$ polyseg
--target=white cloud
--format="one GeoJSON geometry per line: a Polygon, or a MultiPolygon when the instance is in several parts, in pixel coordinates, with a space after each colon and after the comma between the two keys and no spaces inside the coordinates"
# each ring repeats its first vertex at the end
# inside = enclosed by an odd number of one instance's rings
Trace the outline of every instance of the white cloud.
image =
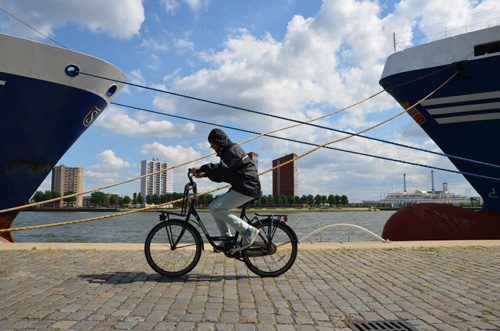
{"type": "Polygon", "coordinates": [[[395,17],[405,17],[412,21],[418,29],[417,33],[411,33],[411,28],[393,30],[402,34],[396,37],[398,41],[407,41],[416,38],[414,42],[418,44],[458,34],[488,27],[499,23],[500,19],[498,16],[499,3],[494,0],[473,1],[467,0],[458,0],[454,1],[452,7],[447,0],[424,1],[414,0],[404,0],[396,5],[395,17]]]}
{"type": "Polygon", "coordinates": [[[115,183],[120,176],[120,171],[124,168],[130,167],[134,165],[116,156],[112,150],[106,150],[96,155],[95,159],[99,162],[90,166],[84,170],[85,179],[86,185],[88,181],[91,184],[97,183],[102,184],[110,184],[115,183]]]}
{"type": "Polygon", "coordinates": [[[192,10],[196,12],[202,9],[207,9],[210,3],[210,0],[162,0],[165,6],[165,8],[167,12],[171,12],[173,14],[178,7],[183,3],[189,6],[192,10]]]}
{"type": "MultiPolygon", "coordinates": [[[[56,29],[70,23],[76,24],[85,30],[89,30],[94,33],[104,33],[119,39],[128,39],[138,34],[145,18],[143,5],[141,0],[111,0],[105,1],[97,0],[75,1],[51,0],[40,1],[22,0],[11,1],[5,0],[0,0],[0,6],[31,26],[46,35],[53,36],[56,29]]],[[[3,31],[5,29],[10,33],[20,34],[32,38],[41,38],[40,35],[20,23],[18,24],[1,25],[3,31]]]]}
{"type": "Polygon", "coordinates": [[[156,55],[155,54],[151,54],[150,57],[150,62],[147,66],[149,69],[154,70],[159,70],[161,66],[162,62],[160,58],[156,55]]]}
{"type": "Polygon", "coordinates": [[[163,4],[164,2],[165,10],[168,12],[174,13],[174,12],[180,5],[179,1],[177,0],[162,0],[163,4]]]}
{"type": "MultiPolygon", "coordinates": [[[[317,15],[307,18],[297,15],[289,22],[284,37],[279,40],[268,34],[259,37],[244,28],[227,38],[222,50],[206,50],[198,55],[208,65],[194,73],[171,81],[171,89],[188,95],[295,119],[304,120],[345,107],[381,90],[378,81],[387,56],[393,52],[393,32],[400,33],[410,31],[417,24],[422,27],[469,15],[492,6],[492,0],[486,0],[478,5],[474,1],[459,0],[455,9],[444,0],[436,1],[404,0],[397,4],[393,13],[385,14],[377,1],[325,0],[317,15]]],[[[372,187],[376,190],[384,185],[396,174],[413,172],[415,176],[427,176],[428,169],[334,151],[318,151],[299,161],[302,172],[301,191],[329,191],[336,188],[352,193],[362,187],[372,187]]],[[[215,123],[225,123],[262,132],[290,125],[283,121],[223,107],[209,105],[179,98],[173,99],[162,95],[155,97],[154,104],[158,109],[181,113],[185,116],[205,119],[215,123]]],[[[383,114],[395,106],[395,102],[384,93],[372,100],[320,122],[325,126],[356,132],[371,126],[395,114],[383,114]]],[[[353,138],[331,146],[415,162],[417,152],[357,138],[353,138]]],[[[412,139],[422,140],[424,136],[419,128],[409,125],[403,127],[390,123],[368,134],[391,140],[397,139],[404,144],[412,144],[412,139]]],[[[319,144],[334,140],[343,135],[303,126],[302,127],[277,134],[319,144]]],[[[263,138],[259,152],[277,157],[290,153],[302,153],[312,148],[285,141],[263,138]]],[[[418,152],[418,163],[429,164],[454,169],[446,158],[418,152]]],[[[412,33],[409,40],[399,45],[405,47],[411,45],[412,33]]],[[[377,198],[379,192],[364,192],[377,198]]]]}
{"type": "Polygon", "coordinates": [[[112,106],[107,109],[99,116],[94,125],[107,129],[115,133],[131,136],[167,138],[168,137],[184,137],[196,135],[195,126],[193,123],[179,124],[175,124],[169,121],[163,120],[147,120],[141,123],[141,119],[147,118],[141,113],[138,114],[136,119],[132,118],[123,110],[112,106]]]}
{"type": "MultiPolygon", "coordinates": [[[[281,116],[307,119],[305,110],[315,105],[340,108],[353,103],[380,89],[378,80],[385,59],[391,48],[391,35],[384,32],[384,20],[378,17],[379,10],[375,3],[337,0],[324,2],[319,14],[315,18],[294,17],[289,23],[284,40],[275,40],[269,33],[259,38],[242,29],[235,35],[228,38],[224,49],[218,52],[206,51],[200,54],[201,59],[208,63],[212,69],[204,69],[176,81],[173,90],[183,91],[187,94],[220,102],[273,113],[281,116]]],[[[193,108],[193,102],[177,99],[174,107],[171,98],[157,96],[153,104],[160,109],[175,109],[196,116],[209,116],[214,122],[231,121],[245,127],[257,127],[262,131],[283,126],[283,122],[270,119],[263,122],[261,117],[224,108],[200,104],[193,108]],[[162,106],[164,102],[170,104],[162,106]]],[[[359,126],[366,125],[366,110],[353,116],[346,114],[346,122],[355,123],[359,126]]]]}
{"type": "Polygon", "coordinates": [[[184,0],[185,3],[192,9],[196,11],[203,9],[208,7],[211,1],[212,0],[184,0]]]}
{"type": "MultiPolygon", "coordinates": [[[[142,74],[141,70],[140,70],[134,69],[136,70],[132,70],[132,71],[128,78],[130,83],[137,85],[144,86],[146,85],[146,81],[142,74]]],[[[142,88],[138,88],[136,89],[140,92],[142,92],[143,89],[142,88]]]]}
{"type": "Polygon", "coordinates": [[[150,144],[144,144],[141,149],[142,154],[147,155],[158,158],[163,161],[171,162],[176,165],[190,161],[200,157],[201,156],[200,152],[196,151],[191,147],[185,148],[179,145],[175,146],[167,146],[157,142],[150,144]]]}
{"type": "Polygon", "coordinates": [[[139,47],[141,51],[141,52],[150,51],[168,51],[169,47],[166,41],[162,39],[158,40],[153,37],[149,36],[148,38],[144,39],[143,40],[139,47]]]}
{"type": "Polygon", "coordinates": [[[192,51],[194,48],[194,43],[191,41],[186,39],[180,38],[182,39],[176,39],[174,43],[175,43],[175,46],[181,54],[185,53],[187,51],[192,51]]]}

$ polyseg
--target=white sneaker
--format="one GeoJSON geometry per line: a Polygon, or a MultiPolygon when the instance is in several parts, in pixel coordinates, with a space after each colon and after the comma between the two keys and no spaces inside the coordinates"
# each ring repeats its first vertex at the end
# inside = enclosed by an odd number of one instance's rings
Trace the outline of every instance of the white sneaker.
{"type": "Polygon", "coordinates": [[[250,228],[246,230],[244,234],[242,236],[242,243],[240,249],[242,250],[247,248],[250,247],[257,237],[259,233],[259,231],[258,229],[254,227],[250,227],[250,228]]]}

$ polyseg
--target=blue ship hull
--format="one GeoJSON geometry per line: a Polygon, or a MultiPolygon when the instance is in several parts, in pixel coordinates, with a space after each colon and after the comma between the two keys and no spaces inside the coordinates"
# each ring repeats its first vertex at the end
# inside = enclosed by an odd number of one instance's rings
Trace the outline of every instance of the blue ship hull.
{"type": "MultiPolygon", "coordinates": [[[[498,78],[500,74],[500,56],[480,60],[470,61],[452,66],[437,67],[398,74],[383,79],[379,82],[383,87],[403,85],[394,88],[388,92],[401,104],[409,106],[417,102],[437,88],[458,70],[458,75],[428,99],[408,112],[444,153],[451,155],[479,161],[500,166],[500,153],[497,153],[498,135],[500,128],[500,82],[498,78]]],[[[500,181],[477,176],[463,175],[484,200],[484,209],[489,210],[500,211],[500,181]]],[[[500,168],[483,165],[454,158],[449,159],[461,172],[500,179],[500,168]]]]}
{"type": "Polygon", "coordinates": [[[500,129],[500,42],[500,27],[494,27],[418,46],[392,55],[388,59],[380,83],[405,109],[423,99],[456,73],[455,77],[427,99],[407,112],[440,148],[446,154],[476,161],[472,162],[451,157],[449,159],[481,196],[484,202],[484,208],[479,213],[452,206],[433,204],[424,204],[407,207],[392,215],[384,227],[382,237],[392,240],[449,240],[472,239],[500,239],[500,153],[498,153],[498,133],[500,129]]]}
{"type": "Polygon", "coordinates": [[[2,188],[2,206],[16,206],[27,201],[64,154],[86,129],[82,124],[83,120],[92,108],[104,109],[107,104],[105,100],[89,92],[48,82],[0,73],[0,80],[7,81],[6,85],[0,86],[0,109],[2,109],[2,120],[0,124],[0,141],[4,142],[0,156],[0,167],[3,171],[0,176],[0,180],[2,188]],[[27,90],[34,92],[27,94],[22,92],[27,90]]]}
{"type": "MultiPolygon", "coordinates": [[[[108,63],[87,55],[23,39],[0,34],[0,117],[0,140],[2,144],[2,153],[0,153],[0,211],[25,204],[65,153],[85,131],[106,107],[123,85],[84,75],[67,74],[67,67],[78,68],[83,72],[104,76],[123,81],[125,77],[122,72],[108,63]]],[[[10,227],[18,211],[0,213],[0,229],[10,227]]],[[[8,241],[14,241],[10,233],[6,232],[0,236],[8,241]]]]}

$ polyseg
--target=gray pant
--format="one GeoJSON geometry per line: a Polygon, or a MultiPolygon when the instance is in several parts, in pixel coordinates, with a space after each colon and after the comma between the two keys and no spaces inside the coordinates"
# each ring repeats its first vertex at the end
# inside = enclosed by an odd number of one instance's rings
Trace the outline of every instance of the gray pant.
{"type": "Polygon", "coordinates": [[[250,225],[235,215],[229,212],[229,209],[236,208],[244,204],[245,203],[254,199],[253,197],[247,196],[233,190],[231,190],[226,193],[215,200],[209,205],[210,211],[220,231],[222,236],[231,236],[231,232],[228,225],[232,226],[237,231],[242,235],[250,226],[250,225]]]}

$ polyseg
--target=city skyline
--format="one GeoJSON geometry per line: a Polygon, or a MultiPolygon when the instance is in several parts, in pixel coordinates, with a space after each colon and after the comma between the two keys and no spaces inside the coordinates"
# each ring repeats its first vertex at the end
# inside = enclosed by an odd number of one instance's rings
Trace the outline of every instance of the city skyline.
{"type": "MultiPolygon", "coordinates": [[[[176,169],[166,170],[174,167],[171,163],[154,158],[151,160],[141,160],[141,174],[139,190],[129,194],[125,194],[121,197],[127,196],[131,197],[139,195],[144,197],[156,194],[160,195],[174,192],[173,187],[174,180],[173,171],[176,169]],[[154,172],[154,175],[144,176],[154,172]]],[[[291,186],[294,193],[290,194],[283,193],[286,195],[298,196],[298,169],[297,162],[295,161],[289,164],[279,167],[275,170],[279,175],[281,167],[285,169],[279,176],[284,183],[285,191],[291,186]],[[290,181],[283,179],[289,174],[293,175],[290,181]]],[[[73,167],[66,167],[65,165],[55,166],[51,173],[52,177],[51,189],[54,190],[55,186],[53,182],[62,171],[59,169],[69,169],[65,172],[72,174],[77,168],[80,172],[80,183],[83,183],[84,174],[83,168],[73,167]]],[[[297,156],[293,153],[281,157],[273,161],[273,168],[297,156]]],[[[255,163],[258,171],[258,154],[254,152],[249,152],[248,156],[255,163]]],[[[281,181],[273,181],[273,187],[272,189],[273,195],[280,195],[280,188],[275,189],[275,185],[281,181]]],[[[81,194],[78,199],[83,200],[83,196],[81,194]]],[[[77,193],[84,191],[80,188],[77,193]]],[[[276,175],[273,172],[273,177],[276,175]]],[[[79,206],[83,205],[80,202],[79,206]]]]}

